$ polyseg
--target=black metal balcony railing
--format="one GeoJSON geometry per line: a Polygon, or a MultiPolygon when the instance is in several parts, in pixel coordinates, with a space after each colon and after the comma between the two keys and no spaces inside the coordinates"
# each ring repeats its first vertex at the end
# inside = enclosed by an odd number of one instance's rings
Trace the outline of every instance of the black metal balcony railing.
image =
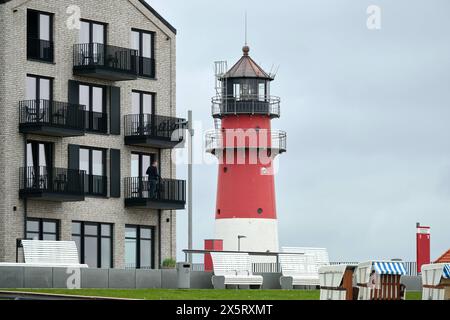
{"type": "Polygon", "coordinates": [[[174,202],[185,203],[186,199],[186,180],[164,179],[160,179],[151,181],[146,177],[130,177],[125,179],[125,199],[144,199],[159,202],[157,201],[168,202],[174,202]]]}
{"type": "Polygon", "coordinates": [[[155,69],[156,67],[154,58],[151,58],[139,56],[138,59],[138,75],[144,77],[155,78],[155,69]]]}
{"type": "Polygon", "coordinates": [[[136,50],[97,43],[88,43],[86,44],[74,44],[74,58],[73,56],[74,69],[80,69],[88,68],[86,69],[98,68],[105,69],[114,72],[126,73],[137,77],[138,69],[138,51],[136,50]]]}
{"type": "Polygon", "coordinates": [[[84,184],[84,190],[85,194],[93,196],[107,196],[107,177],[103,176],[87,174],[85,177],[84,184]]]}
{"type": "Polygon", "coordinates": [[[105,133],[107,133],[108,127],[108,117],[106,113],[97,112],[91,111],[85,111],[85,126],[86,130],[94,132],[105,133]]]}
{"type": "Polygon", "coordinates": [[[181,141],[183,138],[183,129],[188,128],[185,119],[149,114],[132,114],[125,116],[125,136],[144,136],[171,141],[181,141]]]}
{"type": "Polygon", "coordinates": [[[27,100],[19,102],[19,122],[22,127],[41,125],[84,131],[85,127],[85,121],[84,112],[85,106],[81,105],[55,101],[45,100],[27,100]]]}
{"type": "Polygon", "coordinates": [[[279,130],[266,130],[262,129],[258,130],[242,130],[244,131],[230,129],[228,130],[211,130],[206,133],[205,142],[205,148],[207,152],[214,153],[218,150],[229,149],[240,149],[244,148],[249,149],[263,149],[276,150],[280,153],[287,151],[287,136],[286,132],[279,130]]]}
{"type": "Polygon", "coordinates": [[[229,96],[217,96],[212,98],[212,113],[213,117],[218,118],[225,115],[236,114],[256,114],[267,115],[273,118],[280,116],[280,98],[273,96],[245,95],[239,97],[229,96]]]}
{"type": "Polygon", "coordinates": [[[79,196],[84,196],[84,186],[85,176],[84,171],[59,168],[50,168],[41,166],[39,167],[30,167],[20,168],[20,191],[22,194],[33,193],[54,193],[79,196]]]}
{"type": "Polygon", "coordinates": [[[32,38],[27,38],[27,58],[30,59],[40,60],[48,62],[54,62],[54,45],[53,41],[50,41],[32,38]]]}

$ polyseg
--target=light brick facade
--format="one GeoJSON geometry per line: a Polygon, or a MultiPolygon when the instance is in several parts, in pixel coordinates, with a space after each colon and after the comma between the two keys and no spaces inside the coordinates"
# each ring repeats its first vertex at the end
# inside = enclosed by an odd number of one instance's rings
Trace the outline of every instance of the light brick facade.
{"type": "MultiPolygon", "coordinates": [[[[83,202],[53,202],[28,200],[28,217],[56,219],[60,221],[60,240],[71,240],[71,221],[80,221],[113,223],[113,259],[115,268],[124,268],[124,230],[126,224],[150,226],[155,226],[155,266],[159,266],[158,256],[161,260],[176,256],[176,211],[161,211],[160,222],[158,210],[125,208],[123,178],[131,176],[131,151],[138,151],[159,154],[161,161],[161,177],[166,178],[176,178],[175,167],[171,160],[171,149],[162,150],[140,147],[131,147],[124,144],[123,115],[131,113],[131,90],[140,90],[156,93],[156,114],[168,116],[176,116],[175,86],[176,54],[175,32],[138,0],[45,0],[13,0],[0,4],[0,262],[14,262],[16,258],[16,239],[24,238],[24,202],[19,197],[19,169],[24,166],[25,138],[54,142],[54,167],[67,168],[68,158],[68,145],[73,144],[121,150],[121,198],[103,198],[87,197],[83,202]],[[121,88],[121,135],[104,135],[86,133],[83,137],[60,138],[19,134],[19,121],[18,102],[25,99],[26,81],[26,74],[53,77],[53,100],[67,102],[68,96],[68,80],[74,80],[96,84],[113,85],[121,88]],[[156,80],[140,78],[136,80],[116,82],[73,76],[73,45],[77,43],[79,30],[67,28],[66,21],[70,16],[66,11],[70,5],[77,5],[81,10],[81,18],[107,23],[107,44],[127,48],[131,48],[131,29],[135,28],[155,32],[156,80]],[[53,25],[55,52],[54,64],[27,60],[27,9],[33,9],[54,14],[53,25]],[[161,237],[161,244],[157,243],[161,237]]],[[[107,167],[106,171],[109,176],[109,159],[106,160],[107,167]]]]}

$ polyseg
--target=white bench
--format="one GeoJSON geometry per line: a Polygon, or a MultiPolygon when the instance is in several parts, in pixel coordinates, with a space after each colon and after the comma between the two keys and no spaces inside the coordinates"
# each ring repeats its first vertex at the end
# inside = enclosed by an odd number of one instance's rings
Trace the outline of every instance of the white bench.
{"type": "Polygon", "coordinates": [[[284,289],[290,289],[297,285],[300,286],[319,286],[319,273],[318,271],[320,267],[329,265],[329,256],[326,248],[298,247],[282,247],[282,253],[298,253],[290,258],[286,255],[280,254],[279,259],[282,271],[282,276],[280,279],[280,283],[284,289]],[[292,278],[292,284],[290,284],[289,276],[292,278]],[[306,258],[301,258],[302,255],[306,258]]]}
{"type": "Polygon", "coordinates": [[[87,268],[88,265],[79,263],[78,250],[74,241],[52,241],[30,240],[22,240],[22,243],[25,263],[1,263],[0,266],[15,266],[38,267],[54,267],[77,268],[87,268]]]}
{"type": "Polygon", "coordinates": [[[423,290],[422,293],[422,300],[450,300],[450,264],[440,263],[435,264],[430,264],[422,265],[421,269],[423,290]]]}
{"type": "Polygon", "coordinates": [[[227,285],[246,286],[246,287],[257,286],[261,288],[263,281],[263,277],[259,275],[253,275],[251,260],[249,254],[245,253],[236,253],[214,252],[211,255],[213,263],[213,268],[214,274],[212,278],[212,283],[215,289],[225,289],[227,285]]]}
{"type": "Polygon", "coordinates": [[[278,257],[281,268],[282,274],[280,278],[280,284],[282,289],[292,289],[296,286],[315,286],[319,285],[319,279],[318,268],[315,256],[307,254],[284,254],[280,253],[278,257]]]}

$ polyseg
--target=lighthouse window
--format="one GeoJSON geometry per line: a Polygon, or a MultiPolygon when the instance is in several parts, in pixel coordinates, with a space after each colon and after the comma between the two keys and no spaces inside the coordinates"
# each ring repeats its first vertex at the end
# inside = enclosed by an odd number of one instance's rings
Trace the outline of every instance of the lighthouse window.
{"type": "Polygon", "coordinates": [[[263,213],[263,209],[261,208],[260,207],[257,211],[258,214],[262,214],[263,213]]]}
{"type": "Polygon", "coordinates": [[[258,88],[258,92],[259,100],[262,101],[265,99],[265,94],[266,96],[265,89],[265,84],[264,82],[260,82],[258,88]]]}
{"type": "Polygon", "coordinates": [[[229,168],[225,167],[223,169],[224,173],[227,173],[228,169],[229,168]]]}
{"type": "Polygon", "coordinates": [[[235,83],[233,86],[233,94],[235,98],[239,98],[241,93],[240,92],[240,85],[239,83],[235,83]]]}

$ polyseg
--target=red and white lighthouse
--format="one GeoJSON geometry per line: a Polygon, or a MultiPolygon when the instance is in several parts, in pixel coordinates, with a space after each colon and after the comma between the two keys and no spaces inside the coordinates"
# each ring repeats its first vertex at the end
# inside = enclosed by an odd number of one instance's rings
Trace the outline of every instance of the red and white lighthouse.
{"type": "Polygon", "coordinates": [[[223,239],[223,250],[235,250],[264,252],[269,251],[278,251],[278,229],[274,180],[274,168],[273,161],[276,156],[286,150],[286,132],[271,129],[271,120],[280,116],[280,99],[270,95],[270,84],[275,78],[263,70],[249,55],[250,48],[244,45],[242,58],[228,71],[224,65],[216,65],[217,88],[217,96],[212,99],[212,113],[215,120],[216,129],[207,133],[206,140],[206,150],[218,156],[219,162],[217,197],[215,219],[215,239],[223,239]]]}

